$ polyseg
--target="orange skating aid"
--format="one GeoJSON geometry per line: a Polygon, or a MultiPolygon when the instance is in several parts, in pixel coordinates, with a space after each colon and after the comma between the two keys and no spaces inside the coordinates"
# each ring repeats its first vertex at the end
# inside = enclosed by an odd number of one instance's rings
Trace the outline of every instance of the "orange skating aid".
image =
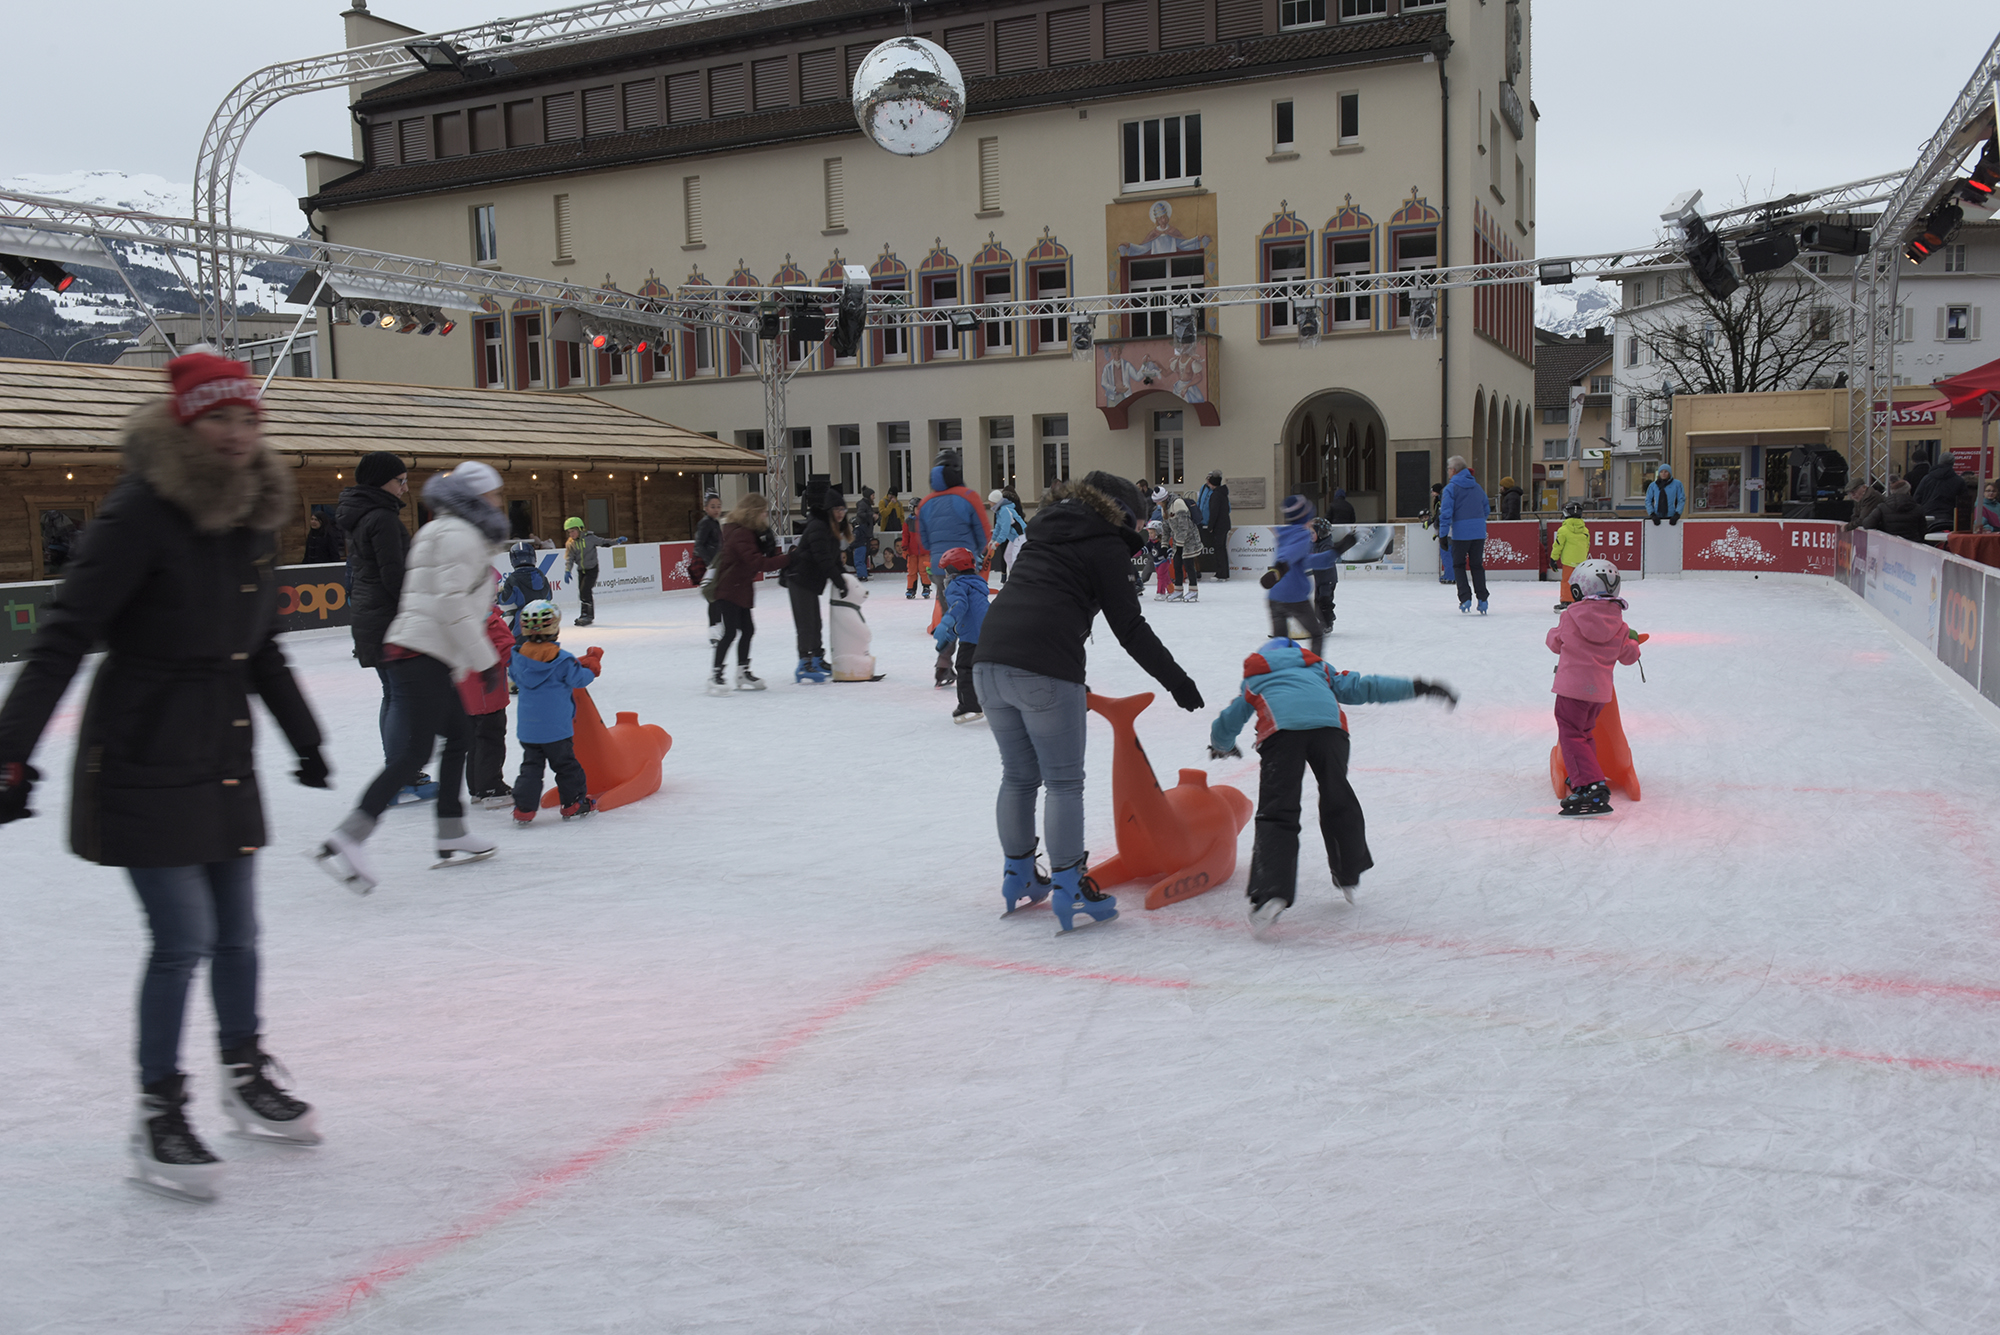
{"type": "MultiPolygon", "coordinates": [[[[1633,767],[1633,758],[1624,730],[1614,687],[1613,696],[1600,713],[1593,732],[1593,745],[1600,767],[1604,770],[1609,786],[1623,793],[1630,801],[1638,802],[1641,796],[1640,784],[1633,767]]],[[[1569,796],[1566,771],[1559,746],[1554,746],[1550,754],[1550,778],[1558,799],[1569,796]]]]}
{"type": "MultiPolygon", "coordinates": [[[[662,783],[662,761],[672,744],[672,737],[658,725],[639,723],[635,712],[618,712],[615,724],[606,727],[587,688],[573,690],[575,706],[574,731],[574,754],[586,773],[587,787],[600,812],[635,802],[656,792],[662,783]]],[[[542,798],[542,807],[555,807],[561,799],[553,786],[542,798]]],[[[601,656],[602,649],[592,646],[584,657],[601,656]]]]}
{"type": "Polygon", "coordinates": [[[1196,896],[1226,883],[1236,868],[1238,836],[1253,814],[1253,804],[1242,792],[1230,786],[1209,786],[1205,770],[1182,768],[1178,786],[1164,792],[1136,736],[1134,720],[1154,699],[1152,692],[1122,699],[1088,695],[1088,708],[1106,718],[1114,730],[1113,794],[1118,854],[1090,868],[1091,879],[1104,889],[1130,881],[1153,881],[1144,904],[1149,911],[1196,896]]]}

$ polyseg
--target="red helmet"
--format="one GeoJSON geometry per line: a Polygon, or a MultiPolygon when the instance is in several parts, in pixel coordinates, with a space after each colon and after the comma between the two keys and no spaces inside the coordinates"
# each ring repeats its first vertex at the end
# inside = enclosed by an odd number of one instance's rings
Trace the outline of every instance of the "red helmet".
{"type": "Polygon", "coordinates": [[[972,571],[976,566],[976,559],[971,551],[962,547],[954,547],[944,552],[939,559],[939,564],[943,569],[965,572],[972,571]]]}

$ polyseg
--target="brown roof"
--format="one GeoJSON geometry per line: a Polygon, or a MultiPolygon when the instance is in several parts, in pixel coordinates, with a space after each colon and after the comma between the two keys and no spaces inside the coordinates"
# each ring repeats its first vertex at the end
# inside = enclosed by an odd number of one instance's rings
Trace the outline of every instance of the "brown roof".
{"type": "Polygon", "coordinates": [[[1615,343],[1609,339],[1589,343],[1582,339],[1542,338],[1537,341],[1535,352],[1535,403],[1538,408],[1567,408],[1569,386],[1599,365],[1612,359],[1615,343]]]}
{"type": "MultiPolygon", "coordinates": [[[[500,464],[616,465],[726,472],[763,471],[762,455],[579,393],[519,392],[318,379],[277,378],[264,397],[265,438],[282,454],[350,461],[371,450],[388,449],[447,466],[458,459],[479,459],[500,464]]],[[[124,419],[134,408],[164,396],[165,377],[156,369],[0,358],[0,450],[117,451],[124,419]]]]}
{"type": "MultiPolygon", "coordinates": [[[[1427,14],[1362,24],[1346,24],[1201,47],[969,80],[966,100],[971,116],[1131,95],[1161,88],[1183,88],[1415,56],[1449,44],[1442,13],[1427,14]]],[[[399,166],[369,167],[330,184],[308,202],[316,210],[477,185],[644,163],[793,141],[859,134],[850,105],[843,100],[674,124],[617,134],[399,166]]],[[[464,83],[456,74],[425,74],[391,86],[399,91],[424,81],[424,92],[462,94],[464,83]]],[[[857,0],[825,0],[797,9],[832,9],[857,0]]],[[[604,47],[641,40],[623,37],[585,46],[604,47]]],[[[662,48],[670,45],[655,33],[648,38],[662,48]]]]}

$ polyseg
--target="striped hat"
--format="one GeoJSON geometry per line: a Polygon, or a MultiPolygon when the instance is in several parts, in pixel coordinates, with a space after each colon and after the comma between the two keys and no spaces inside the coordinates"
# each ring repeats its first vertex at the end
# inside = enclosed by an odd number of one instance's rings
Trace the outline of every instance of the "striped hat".
{"type": "Polygon", "coordinates": [[[1282,503],[1280,514],[1283,521],[1288,524],[1298,524],[1308,522],[1315,514],[1315,507],[1308,498],[1300,494],[1293,494],[1282,503]]]}

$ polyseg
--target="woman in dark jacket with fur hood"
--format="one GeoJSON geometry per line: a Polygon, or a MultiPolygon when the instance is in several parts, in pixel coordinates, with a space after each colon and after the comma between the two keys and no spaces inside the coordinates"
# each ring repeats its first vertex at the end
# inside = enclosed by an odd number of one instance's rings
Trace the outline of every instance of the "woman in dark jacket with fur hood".
{"type": "Polygon", "coordinates": [[[308,787],[328,787],[319,729],[279,649],[274,537],[296,507],[290,469],[267,448],[260,433],[258,389],[244,365],[198,349],[167,363],[173,397],[135,412],[124,433],[124,474],[97,510],[0,715],[0,823],[27,816],[34,748],[85,654],[101,643],[109,650],[93,681],[76,743],[69,839],[78,856],[127,870],[148,919],[153,943],[138,1000],[139,1109],[130,1144],[139,1182],[168,1194],[207,1199],[223,1166],[185,1121],[185,1079],[178,1062],[187,991],[196,965],[206,958],[219,1032],[222,1107],[246,1133],[298,1143],[317,1143],[312,1109],[271,1082],[259,1039],[255,855],[267,839],[254,761],[249,695],[259,695],[299,759],[295,777],[308,787]]]}
{"type": "Polygon", "coordinates": [[[1087,876],[1083,823],[1083,763],[1086,734],[1085,642],[1100,611],[1122,647],[1189,712],[1203,708],[1201,692],[1145,622],[1130,574],[1132,556],[1143,543],[1137,528],[1145,503],[1132,483],[1099,470],[1076,482],[1060,483],[1030,522],[1019,560],[986,614],[972,668],[980,705],[1000,749],[1003,771],[996,815],[1005,861],[1002,890],[1007,912],[1050,896],[1064,932],[1080,910],[1097,922],[1116,916],[1115,898],[1101,894],[1087,876]],[[1036,878],[1034,817],[1037,790],[1043,788],[1052,887],[1036,878]]]}

